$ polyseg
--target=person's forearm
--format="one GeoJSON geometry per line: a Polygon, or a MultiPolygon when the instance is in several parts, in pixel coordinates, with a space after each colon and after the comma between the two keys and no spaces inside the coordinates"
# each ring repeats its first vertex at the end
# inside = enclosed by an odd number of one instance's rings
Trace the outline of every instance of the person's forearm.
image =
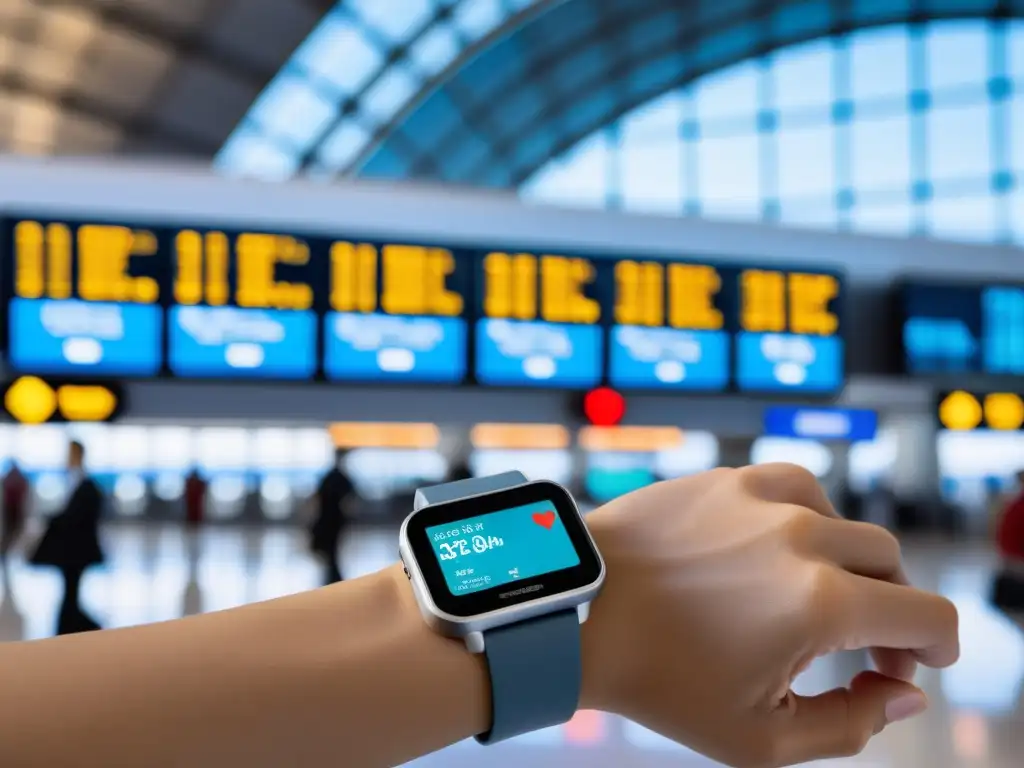
{"type": "Polygon", "coordinates": [[[395,765],[486,730],[489,719],[489,691],[483,658],[470,655],[459,643],[436,636],[423,624],[400,567],[310,593],[175,622],[0,647],[0,766],[106,766],[188,767],[345,765],[354,768],[395,765]]]}

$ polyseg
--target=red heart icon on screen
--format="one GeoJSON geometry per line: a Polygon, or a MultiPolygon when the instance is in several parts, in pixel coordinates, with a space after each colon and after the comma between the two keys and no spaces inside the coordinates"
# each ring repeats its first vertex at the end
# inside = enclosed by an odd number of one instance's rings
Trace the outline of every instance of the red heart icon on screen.
{"type": "Polygon", "coordinates": [[[534,522],[548,530],[551,530],[556,520],[556,516],[554,511],[547,511],[540,513],[534,513],[532,517],[534,522]]]}

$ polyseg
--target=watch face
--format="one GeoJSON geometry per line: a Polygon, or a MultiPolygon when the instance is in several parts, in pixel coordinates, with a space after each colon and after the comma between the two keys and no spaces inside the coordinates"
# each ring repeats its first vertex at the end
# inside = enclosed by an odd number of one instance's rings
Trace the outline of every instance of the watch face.
{"type": "Polygon", "coordinates": [[[434,603],[444,612],[462,618],[469,617],[572,591],[595,583],[601,576],[601,563],[573,499],[560,485],[540,481],[485,495],[426,507],[409,519],[407,537],[434,603]]]}

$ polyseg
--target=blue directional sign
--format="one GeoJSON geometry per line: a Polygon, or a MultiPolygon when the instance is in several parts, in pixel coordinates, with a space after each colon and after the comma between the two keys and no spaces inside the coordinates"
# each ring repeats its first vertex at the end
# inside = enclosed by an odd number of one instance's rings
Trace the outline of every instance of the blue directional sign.
{"type": "Polygon", "coordinates": [[[601,381],[602,367],[602,329],[596,326],[556,324],[541,322],[522,322],[488,319],[478,321],[476,339],[476,375],[479,383],[497,386],[524,386],[582,388],[595,386],[601,381]]]}
{"type": "Polygon", "coordinates": [[[241,309],[230,307],[211,307],[172,307],[170,312],[169,365],[174,375],[201,378],[235,378],[239,377],[291,379],[311,378],[316,370],[316,321],[313,312],[241,309]]]}
{"type": "Polygon", "coordinates": [[[327,377],[333,380],[390,380],[453,383],[462,382],[466,372],[466,325],[463,319],[456,317],[406,317],[381,314],[329,313],[325,320],[325,370],[327,377]]]}
{"type": "Polygon", "coordinates": [[[741,390],[820,392],[833,392],[842,388],[844,378],[843,341],[838,337],[816,337],[786,334],[760,334],[741,332],[737,338],[737,378],[741,390]]]}
{"type": "Polygon", "coordinates": [[[162,310],[159,306],[42,299],[38,300],[15,298],[10,303],[10,362],[15,369],[39,373],[74,373],[93,375],[152,376],[159,371],[161,359],[162,310]]]}
{"type": "Polygon", "coordinates": [[[878,423],[877,414],[872,410],[837,408],[820,408],[789,406],[767,407],[764,412],[764,432],[766,436],[848,442],[869,441],[875,439],[878,423]]]}
{"type": "Polygon", "coordinates": [[[617,326],[612,329],[610,356],[610,382],[614,387],[644,389],[668,389],[712,391],[725,389],[729,381],[729,334],[721,331],[688,331],[666,328],[648,328],[636,326],[617,326]]]}

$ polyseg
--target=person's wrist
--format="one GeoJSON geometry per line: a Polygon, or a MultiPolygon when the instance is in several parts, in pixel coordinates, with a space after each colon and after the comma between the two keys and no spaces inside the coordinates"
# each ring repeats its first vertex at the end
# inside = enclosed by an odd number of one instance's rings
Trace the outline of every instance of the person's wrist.
{"type": "Polygon", "coordinates": [[[614,537],[614,524],[605,516],[593,511],[586,518],[587,526],[605,561],[606,573],[604,589],[591,605],[589,619],[581,626],[582,666],[582,681],[580,701],[580,709],[591,710],[614,711],[616,706],[616,683],[617,671],[621,666],[621,659],[617,660],[613,653],[615,618],[609,615],[608,589],[615,589],[616,580],[614,554],[609,544],[614,537]]]}

